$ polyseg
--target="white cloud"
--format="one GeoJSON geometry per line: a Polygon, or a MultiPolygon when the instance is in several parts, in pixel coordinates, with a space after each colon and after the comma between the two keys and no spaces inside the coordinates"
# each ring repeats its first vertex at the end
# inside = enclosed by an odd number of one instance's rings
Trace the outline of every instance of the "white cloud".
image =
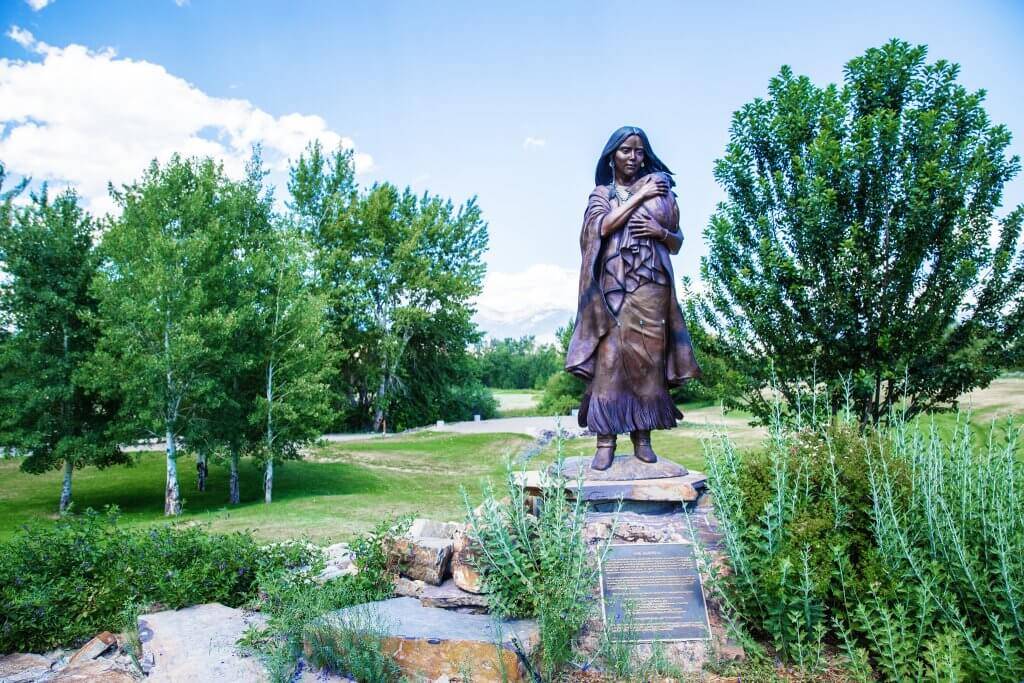
{"type": "Polygon", "coordinates": [[[36,43],[34,36],[30,31],[16,26],[11,26],[11,27],[6,35],[22,47],[29,50],[33,50],[36,43]]]}
{"type": "Polygon", "coordinates": [[[190,0],[173,0],[174,4],[179,7],[183,7],[189,4],[190,4],[190,0]]]}
{"type": "Polygon", "coordinates": [[[33,11],[39,11],[51,4],[56,0],[25,0],[30,7],[33,11]]]}
{"type": "MultiPolygon", "coordinates": [[[[481,322],[504,326],[531,326],[553,315],[576,311],[580,272],[559,266],[539,263],[519,272],[488,272],[483,282],[483,289],[476,301],[477,315],[481,322]]],[[[559,324],[564,323],[565,314],[561,316],[559,324]]]]}
{"type": "Polygon", "coordinates": [[[523,148],[527,150],[544,147],[546,144],[546,140],[542,138],[538,138],[529,136],[524,139],[523,144],[523,148]]]}
{"type": "MultiPolygon", "coordinates": [[[[239,177],[255,143],[262,146],[264,159],[273,173],[285,171],[289,159],[297,157],[311,140],[318,138],[325,147],[354,149],[354,141],[330,129],[320,116],[295,113],[274,117],[246,100],[211,96],[154,63],[117,57],[113,50],[94,51],[76,44],[55,48],[35,39],[29,32],[13,26],[7,36],[42,56],[42,61],[0,59],[0,156],[11,173],[51,182],[54,187],[74,186],[95,213],[112,210],[106,183],[122,184],[138,177],[153,158],[164,160],[176,152],[189,156],[208,155],[222,160],[228,173],[239,177]]],[[[354,156],[356,172],[365,172],[373,166],[372,156],[358,151],[354,156]]]]}

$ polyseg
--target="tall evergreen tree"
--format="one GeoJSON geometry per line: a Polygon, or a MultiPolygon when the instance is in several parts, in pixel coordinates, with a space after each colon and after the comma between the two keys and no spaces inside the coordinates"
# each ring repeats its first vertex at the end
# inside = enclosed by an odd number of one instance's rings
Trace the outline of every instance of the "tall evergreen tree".
{"type": "Polygon", "coordinates": [[[1006,153],[1011,137],[1006,127],[992,124],[983,107],[984,91],[969,92],[957,82],[959,67],[943,60],[926,64],[926,48],[894,40],[847,63],[843,87],[819,87],[785,67],[769,82],[768,97],[748,103],[734,115],[727,152],[715,165],[715,176],[728,194],[705,230],[710,252],[701,265],[713,312],[708,317],[729,360],[747,379],[744,404],[763,417],[769,413],[764,387],[773,382],[792,401],[816,378],[827,404],[837,410],[849,395],[864,422],[879,420],[898,401],[915,413],[989,383],[1020,347],[1024,286],[1024,257],[1019,243],[1023,210],[1018,207],[1000,223],[995,217],[1004,184],[1019,171],[1019,159],[1006,153]]]}
{"type": "Polygon", "coordinates": [[[98,333],[90,318],[96,314],[97,302],[88,290],[99,263],[92,240],[95,224],[79,205],[77,196],[70,190],[51,200],[45,187],[31,197],[29,205],[6,213],[0,223],[0,265],[8,280],[0,291],[0,323],[6,332],[0,350],[0,443],[26,454],[20,469],[34,474],[63,467],[59,509],[63,514],[71,503],[73,470],[88,465],[105,466],[126,462],[127,456],[118,447],[118,436],[111,427],[117,406],[101,399],[85,385],[84,368],[95,349],[98,333]]]}

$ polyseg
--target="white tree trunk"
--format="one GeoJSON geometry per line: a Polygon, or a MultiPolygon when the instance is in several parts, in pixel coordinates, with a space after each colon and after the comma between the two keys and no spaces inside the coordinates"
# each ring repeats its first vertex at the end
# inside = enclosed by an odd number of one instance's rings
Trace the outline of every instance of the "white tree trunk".
{"type": "Polygon", "coordinates": [[[176,446],[174,434],[169,428],[166,434],[166,452],[167,456],[166,461],[167,471],[165,495],[165,516],[175,516],[181,514],[181,502],[177,472],[176,459],[176,446]]]}
{"type": "Polygon", "coordinates": [[[63,482],[60,499],[59,508],[60,514],[64,514],[67,510],[71,502],[72,488],[72,475],[74,467],[71,460],[65,459],[63,478],[63,482]]]}
{"type": "Polygon", "coordinates": [[[266,398],[268,403],[266,433],[268,454],[267,452],[267,461],[264,476],[264,483],[265,503],[270,504],[272,500],[273,474],[273,423],[272,419],[273,409],[273,390],[274,364],[272,360],[268,365],[266,398]]]}
{"type": "Polygon", "coordinates": [[[230,457],[229,492],[229,504],[239,504],[240,498],[238,466],[239,456],[236,450],[232,450],[230,457]]]}
{"type": "Polygon", "coordinates": [[[272,501],[273,475],[274,468],[273,456],[269,455],[267,460],[264,475],[264,483],[265,503],[270,504],[272,501]]]}

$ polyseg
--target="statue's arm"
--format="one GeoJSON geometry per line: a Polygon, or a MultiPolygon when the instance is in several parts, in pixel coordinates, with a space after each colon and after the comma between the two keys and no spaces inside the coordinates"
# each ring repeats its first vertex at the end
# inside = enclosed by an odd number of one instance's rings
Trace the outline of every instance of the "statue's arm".
{"type": "Polygon", "coordinates": [[[643,202],[646,198],[642,193],[637,193],[632,196],[624,203],[614,208],[606,214],[601,225],[601,236],[605,237],[620,229],[626,222],[630,216],[643,202]]]}

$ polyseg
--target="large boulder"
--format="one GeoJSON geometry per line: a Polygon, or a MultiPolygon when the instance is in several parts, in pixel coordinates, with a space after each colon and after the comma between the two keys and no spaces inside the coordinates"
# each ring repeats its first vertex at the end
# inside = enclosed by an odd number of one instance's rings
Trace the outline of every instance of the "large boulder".
{"type": "MultiPolygon", "coordinates": [[[[325,623],[334,628],[368,628],[382,639],[384,652],[394,658],[405,676],[413,680],[461,679],[468,665],[475,683],[519,682],[527,680],[517,654],[517,645],[527,656],[539,640],[537,623],[529,620],[499,622],[486,615],[468,614],[424,606],[416,599],[402,597],[348,608],[324,615],[325,623]]],[[[313,643],[307,635],[307,655],[312,652],[313,643]]]]}
{"type": "Polygon", "coordinates": [[[424,538],[403,538],[391,540],[388,548],[389,560],[397,568],[401,575],[435,585],[440,585],[449,575],[453,544],[452,539],[424,538]]]}
{"type": "Polygon", "coordinates": [[[436,538],[449,539],[453,538],[454,534],[462,528],[462,525],[454,522],[441,522],[425,518],[416,518],[412,522],[408,531],[405,535],[411,538],[436,538]]]}

